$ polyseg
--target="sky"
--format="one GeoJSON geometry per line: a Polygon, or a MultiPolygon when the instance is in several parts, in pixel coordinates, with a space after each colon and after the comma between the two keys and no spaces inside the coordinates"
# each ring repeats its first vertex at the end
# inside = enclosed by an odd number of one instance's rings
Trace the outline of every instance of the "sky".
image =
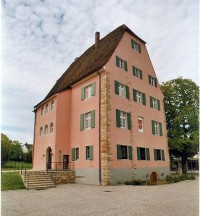
{"type": "Polygon", "coordinates": [[[94,36],[96,31],[99,31],[101,38],[119,26],[125,24],[137,35],[147,42],[146,46],[159,81],[161,83],[178,77],[189,78],[198,84],[199,82],[199,59],[198,55],[199,49],[198,41],[199,33],[199,0],[104,0],[11,0],[1,0],[1,132],[13,140],[17,140],[23,144],[27,142],[33,144],[34,106],[43,100],[55,83],[70,65],[76,57],[80,56],[84,51],[94,44],[95,39],[94,36]]]}

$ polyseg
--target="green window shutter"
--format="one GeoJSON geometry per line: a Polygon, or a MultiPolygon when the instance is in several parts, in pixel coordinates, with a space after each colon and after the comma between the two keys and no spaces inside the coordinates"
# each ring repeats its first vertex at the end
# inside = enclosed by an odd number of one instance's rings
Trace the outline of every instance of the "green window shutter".
{"type": "Polygon", "coordinates": [[[154,160],[157,161],[157,149],[154,149],[154,160]]]}
{"type": "Polygon", "coordinates": [[[127,65],[127,61],[124,61],[124,70],[127,71],[128,71],[127,65]]]}
{"type": "Polygon", "coordinates": [[[163,136],[162,129],[162,123],[159,122],[159,124],[160,136],[163,136]]]}
{"type": "Polygon", "coordinates": [[[132,146],[128,146],[129,158],[129,160],[132,160],[133,159],[132,154],[132,146]]]}
{"type": "Polygon", "coordinates": [[[149,148],[146,148],[146,159],[149,160],[150,160],[150,153],[149,148]]]}
{"type": "Polygon", "coordinates": [[[84,100],[85,98],[85,90],[83,86],[81,89],[81,100],[84,100]]]}
{"type": "Polygon", "coordinates": [[[136,76],[135,70],[137,69],[133,66],[132,65],[133,75],[136,76]]]}
{"type": "Polygon", "coordinates": [[[84,129],[84,114],[81,114],[80,117],[80,130],[83,131],[84,129]]]}
{"type": "Polygon", "coordinates": [[[71,150],[72,156],[71,154],[72,161],[75,161],[75,148],[72,148],[72,152],[71,150]]]}
{"type": "Polygon", "coordinates": [[[137,147],[137,159],[140,160],[141,160],[140,147],[137,147]]]}
{"type": "Polygon", "coordinates": [[[120,110],[116,109],[116,126],[120,128],[120,110]]]}
{"type": "Polygon", "coordinates": [[[158,108],[159,111],[160,109],[160,100],[157,100],[158,108]]]}
{"type": "Polygon", "coordinates": [[[115,92],[118,96],[119,94],[119,82],[117,81],[115,81],[115,92]]]}
{"type": "Polygon", "coordinates": [[[153,99],[150,95],[150,107],[153,108],[153,99]]]}
{"type": "Polygon", "coordinates": [[[134,47],[134,43],[135,43],[133,39],[131,39],[131,44],[133,49],[134,47]]]}
{"type": "Polygon", "coordinates": [[[164,150],[160,150],[162,151],[162,161],[165,161],[165,157],[164,150]]]}
{"type": "Polygon", "coordinates": [[[120,60],[118,56],[116,56],[116,64],[119,68],[119,62],[120,60]]]}
{"type": "Polygon", "coordinates": [[[126,98],[129,99],[129,88],[130,87],[126,86],[126,98]]]}
{"type": "Polygon", "coordinates": [[[151,84],[151,77],[152,76],[148,75],[149,84],[151,84]]]}
{"type": "Polygon", "coordinates": [[[94,128],[95,126],[95,110],[91,111],[91,128],[94,128]]]}
{"type": "Polygon", "coordinates": [[[141,53],[141,47],[138,43],[139,53],[141,53]]]}
{"type": "Polygon", "coordinates": [[[142,70],[140,70],[140,79],[142,79],[142,70]]]}
{"type": "Polygon", "coordinates": [[[121,145],[117,145],[117,159],[122,159],[122,154],[121,145]]]}
{"type": "Polygon", "coordinates": [[[142,93],[142,97],[143,101],[142,100],[144,106],[145,104],[146,106],[146,97],[144,93],[142,93]]]}
{"type": "Polygon", "coordinates": [[[89,159],[92,160],[93,160],[93,145],[90,145],[89,148],[89,159]]]}
{"type": "Polygon", "coordinates": [[[133,89],[133,99],[136,103],[137,101],[137,95],[136,97],[137,90],[133,89]]]}
{"type": "Polygon", "coordinates": [[[155,87],[157,87],[157,79],[155,78],[154,77],[155,81],[155,87]]]}
{"type": "Polygon", "coordinates": [[[155,134],[155,131],[154,122],[156,122],[152,120],[152,134],[156,135],[155,134]]]}
{"type": "Polygon", "coordinates": [[[95,94],[95,82],[93,82],[92,85],[92,96],[96,95],[95,94]]]}
{"type": "Polygon", "coordinates": [[[131,113],[127,113],[127,117],[128,125],[128,129],[131,130],[131,113]]]}

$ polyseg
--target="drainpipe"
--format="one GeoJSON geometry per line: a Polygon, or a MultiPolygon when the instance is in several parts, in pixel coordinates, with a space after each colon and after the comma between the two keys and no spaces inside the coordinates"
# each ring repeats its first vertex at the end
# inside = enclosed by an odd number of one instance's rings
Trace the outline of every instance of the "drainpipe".
{"type": "Polygon", "coordinates": [[[99,76],[99,182],[101,187],[101,180],[102,182],[101,175],[101,75],[98,70],[97,72],[99,76]]]}

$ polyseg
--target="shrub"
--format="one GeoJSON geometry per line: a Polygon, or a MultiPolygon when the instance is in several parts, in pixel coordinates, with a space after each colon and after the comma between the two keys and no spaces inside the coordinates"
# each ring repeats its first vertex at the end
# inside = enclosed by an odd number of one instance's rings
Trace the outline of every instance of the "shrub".
{"type": "Polygon", "coordinates": [[[187,180],[195,180],[195,176],[193,175],[184,174],[180,176],[175,176],[167,175],[166,177],[166,181],[169,183],[174,183],[187,180]]]}
{"type": "Polygon", "coordinates": [[[126,185],[146,185],[146,181],[144,180],[130,180],[132,181],[127,181],[123,183],[126,185]]]}

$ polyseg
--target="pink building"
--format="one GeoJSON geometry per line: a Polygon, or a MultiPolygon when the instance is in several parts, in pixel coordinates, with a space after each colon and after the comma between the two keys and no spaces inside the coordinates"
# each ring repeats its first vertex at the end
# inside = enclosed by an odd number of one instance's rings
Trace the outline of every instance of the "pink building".
{"type": "Polygon", "coordinates": [[[157,178],[163,179],[169,172],[169,159],[163,100],[163,96],[153,67],[145,45],[145,42],[134,33],[127,26],[122,25],[100,40],[98,31],[95,36],[95,43],[73,62],[63,75],[58,80],[43,101],[35,106],[34,148],[33,167],[34,170],[43,170],[47,168],[55,169],[55,164],[59,164],[70,169],[73,165],[76,175],[76,182],[80,183],[102,185],[116,184],[122,182],[133,179],[149,179],[154,180],[157,178]]]}

